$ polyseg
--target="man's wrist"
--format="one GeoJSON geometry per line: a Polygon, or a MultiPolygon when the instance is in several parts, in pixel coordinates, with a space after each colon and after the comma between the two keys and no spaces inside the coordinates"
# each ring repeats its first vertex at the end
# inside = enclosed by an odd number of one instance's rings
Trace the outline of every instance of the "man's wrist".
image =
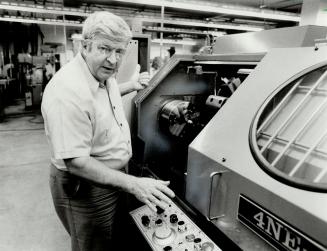
{"type": "Polygon", "coordinates": [[[133,194],[134,192],[137,181],[138,178],[132,175],[127,175],[128,178],[126,180],[126,187],[125,185],[126,192],[133,194]]]}

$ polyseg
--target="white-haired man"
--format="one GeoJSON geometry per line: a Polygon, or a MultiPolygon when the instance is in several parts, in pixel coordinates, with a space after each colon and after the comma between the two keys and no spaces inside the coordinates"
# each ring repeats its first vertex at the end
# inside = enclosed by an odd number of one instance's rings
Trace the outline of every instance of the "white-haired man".
{"type": "Polygon", "coordinates": [[[175,194],[168,187],[169,182],[148,178],[131,176],[125,173],[125,167],[132,155],[130,132],[123,110],[121,99],[121,95],[144,88],[149,79],[149,75],[136,72],[131,80],[118,86],[114,78],[127,45],[132,35],[130,29],[123,19],[108,12],[97,12],[90,15],[86,20],[83,27],[83,45],[80,53],[54,75],[45,90],[42,103],[42,112],[45,123],[45,129],[52,153],[51,163],[50,186],[53,199],[57,214],[71,237],[72,243],[72,250],[94,251],[99,250],[111,250],[113,220],[116,212],[119,195],[122,190],[130,193],[154,210],[156,206],[165,207],[170,203],[170,199],[175,194]]]}

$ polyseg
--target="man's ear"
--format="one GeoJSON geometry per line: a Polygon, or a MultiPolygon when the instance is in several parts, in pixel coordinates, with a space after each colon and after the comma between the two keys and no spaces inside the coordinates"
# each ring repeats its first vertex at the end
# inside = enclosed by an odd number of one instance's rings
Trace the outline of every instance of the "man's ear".
{"type": "Polygon", "coordinates": [[[83,49],[87,49],[88,44],[90,44],[90,42],[88,41],[83,40],[82,42],[81,40],[82,47],[83,49]]]}

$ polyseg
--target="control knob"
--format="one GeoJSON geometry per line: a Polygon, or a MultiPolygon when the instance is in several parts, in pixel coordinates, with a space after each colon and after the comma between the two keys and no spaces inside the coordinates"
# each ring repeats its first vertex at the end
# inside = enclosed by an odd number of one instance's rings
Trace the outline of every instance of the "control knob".
{"type": "Polygon", "coordinates": [[[149,216],[145,215],[144,214],[141,218],[141,220],[142,224],[146,227],[148,227],[150,223],[150,219],[149,216]]]}
{"type": "Polygon", "coordinates": [[[173,224],[178,222],[178,218],[176,214],[171,214],[170,217],[170,223],[172,223],[173,224]]]}
{"type": "Polygon", "coordinates": [[[163,251],[172,251],[172,247],[170,246],[165,246],[163,249],[163,251]]]}
{"type": "Polygon", "coordinates": [[[194,251],[201,251],[202,249],[202,242],[201,244],[202,240],[201,238],[195,238],[194,241],[194,251]]]}

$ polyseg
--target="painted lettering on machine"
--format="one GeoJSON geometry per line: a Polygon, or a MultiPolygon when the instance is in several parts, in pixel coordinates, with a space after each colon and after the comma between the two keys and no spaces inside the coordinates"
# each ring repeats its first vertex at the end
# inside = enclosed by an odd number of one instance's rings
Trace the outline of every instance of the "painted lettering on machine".
{"type": "Polygon", "coordinates": [[[270,244],[279,250],[284,251],[327,251],[327,248],[323,246],[309,237],[297,230],[293,227],[276,216],[266,210],[248,198],[243,195],[240,195],[239,202],[238,217],[239,221],[248,227],[258,235],[264,239],[270,244]]]}

